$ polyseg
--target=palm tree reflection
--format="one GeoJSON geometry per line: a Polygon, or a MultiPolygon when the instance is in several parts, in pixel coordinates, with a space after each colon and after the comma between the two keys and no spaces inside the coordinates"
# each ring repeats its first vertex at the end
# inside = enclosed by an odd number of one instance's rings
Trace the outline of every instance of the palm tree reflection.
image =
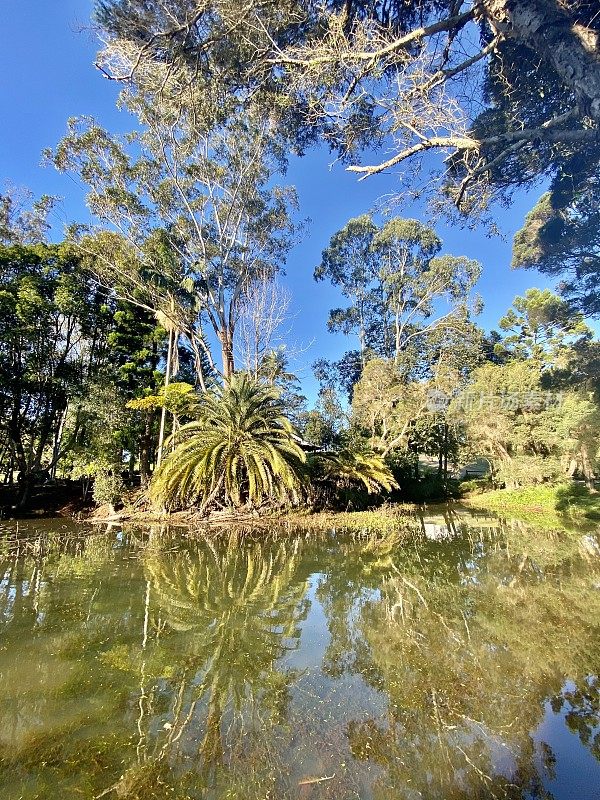
{"type": "Polygon", "coordinates": [[[154,545],[144,555],[144,569],[150,586],[151,624],[154,634],[148,649],[148,663],[163,664],[165,674],[175,669],[167,681],[159,680],[147,699],[148,726],[156,729],[156,719],[151,715],[157,692],[171,694],[170,710],[163,726],[165,738],[157,737],[153,751],[143,756],[152,761],[178,758],[180,763],[194,764],[207,781],[214,779],[216,772],[224,763],[226,752],[230,758],[246,734],[263,733],[280,720],[285,704],[287,688],[294,675],[278,668],[277,663],[288,651],[298,648],[300,633],[299,624],[307,614],[306,583],[298,574],[300,541],[251,542],[233,534],[224,545],[206,537],[190,550],[164,553],[154,545]]]}

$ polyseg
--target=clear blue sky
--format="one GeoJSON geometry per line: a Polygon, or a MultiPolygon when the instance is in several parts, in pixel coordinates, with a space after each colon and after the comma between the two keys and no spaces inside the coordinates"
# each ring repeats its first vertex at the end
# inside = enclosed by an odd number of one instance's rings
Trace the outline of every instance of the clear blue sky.
{"type": "MultiPolygon", "coordinates": [[[[0,129],[0,186],[28,187],[37,195],[45,193],[65,198],[54,218],[57,237],[67,221],[86,221],[89,217],[84,202],[84,188],[68,177],[41,165],[41,151],[56,144],[65,132],[67,118],[84,114],[95,116],[103,126],[115,132],[129,130],[132,119],[115,108],[117,88],[92,67],[97,45],[88,29],[92,0],[2,0],[0,7],[0,105],[3,117],[0,129]]],[[[338,164],[329,170],[330,154],[323,149],[292,161],[287,181],[298,186],[302,216],[312,219],[306,236],[290,256],[284,281],[293,295],[294,311],[292,339],[308,347],[295,365],[308,396],[313,399],[316,387],[309,365],[318,357],[336,358],[356,343],[326,332],[328,309],[341,304],[336,290],[312,279],[312,272],[331,236],[352,217],[369,211],[380,197],[398,188],[398,179],[392,175],[375,177],[360,183],[338,164]]],[[[542,287],[548,283],[535,272],[510,271],[510,246],[512,235],[521,225],[524,216],[537,197],[520,196],[511,209],[501,209],[497,219],[506,239],[488,239],[485,234],[439,225],[438,230],[447,252],[479,259],[485,268],[479,287],[486,307],[478,322],[487,329],[493,329],[516,295],[533,285],[542,287]]],[[[418,216],[418,211],[406,209],[406,216],[418,216]]]]}

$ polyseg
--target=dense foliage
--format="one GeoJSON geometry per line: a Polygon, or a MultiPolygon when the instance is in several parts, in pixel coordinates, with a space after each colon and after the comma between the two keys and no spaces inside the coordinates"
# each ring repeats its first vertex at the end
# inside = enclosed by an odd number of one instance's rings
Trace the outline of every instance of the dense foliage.
{"type": "Polygon", "coordinates": [[[66,137],[45,154],[58,170],[72,174],[85,186],[92,224],[68,226],[66,242],[49,244],[52,197],[20,205],[11,194],[0,197],[0,466],[5,484],[20,484],[18,503],[25,504],[34,485],[64,477],[94,481],[94,499],[115,506],[139,482],[160,507],[237,507],[286,502],[355,507],[397,498],[429,499],[458,493],[456,479],[486,472],[494,483],[512,485],[580,477],[593,489],[598,459],[600,356],[585,315],[597,313],[600,66],[594,3],[521,0],[362,2],[183,0],[168,5],[150,0],[97,0],[95,18],[102,45],[96,66],[121,87],[120,103],[136,120],[129,133],[117,136],[89,116],[68,120],[66,137]],[[320,358],[313,367],[322,387],[315,408],[308,409],[281,338],[288,303],[277,280],[300,230],[295,190],[283,181],[289,157],[324,142],[362,178],[406,164],[403,194],[429,196],[434,212],[458,210],[468,225],[485,219],[494,201],[508,201],[516,189],[544,182],[545,191],[514,240],[514,263],[564,278],[556,290],[531,288],[487,334],[475,324],[482,305],[475,288],[485,264],[445,252],[433,222],[403,217],[396,202],[349,220],[331,239],[313,275],[338,289],[344,301],[330,311],[328,328],[349,338],[348,350],[334,363],[320,358]]]}

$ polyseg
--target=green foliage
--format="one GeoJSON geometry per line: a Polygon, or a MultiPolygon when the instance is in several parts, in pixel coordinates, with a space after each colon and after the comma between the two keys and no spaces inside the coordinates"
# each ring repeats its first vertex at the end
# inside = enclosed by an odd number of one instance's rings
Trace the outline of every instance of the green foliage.
{"type": "Polygon", "coordinates": [[[151,487],[151,497],[158,504],[169,507],[187,506],[198,503],[203,510],[216,502],[238,507],[247,503],[254,506],[265,500],[294,501],[298,499],[300,467],[306,457],[294,439],[292,427],[285,415],[278,390],[251,379],[247,374],[236,374],[223,386],[200,397],[197,411],[198,420],[183,426],[174,441],[175,449],[166,458],[154,475],[151,487]]]}
{"type": "Polygon", "coordinates": [[[458,481],[443,476],[434,471],[417,477],[410,475],[403,479],[399,479],[400,490],[392,496],[401,502],[426,503],[444,502],[451,498],[457,498],[461,495],[458,481]]]}
{"type": "Polygon", "coordinates": [[[332,446],[336,439],[336,433],[331,420],[327,419],[323,413],[317,409],[314,409],[304,413],[301,417],[301,429],[303,437],[308,443],[316,447],[323,448],[328,448],[332,446]]]}
{"type": "Polygon", "coordinates": [[[321,466],[325,479],[333,480],[337,483],[347,483],[362,484],[369,494],[382,491],[389,492],[398,486],[390,470],[381,456],[373,452],[360,452],[348,450],[342,450],[338,452],[324,453],[315,457],[321,461],[321,466]]]}
{"type": "Polygon", "coordinates": [[[92,474],[94,479],[93,488],[93,499],[98,505],[107,504],[114,506],[120,502],[122,498],[124,490],[124,485],[116,466],[103,463],[96,463],[90,465],[88,474],[92,474]]]}
{"type": "Polygon", "coordinates": [[[312,510],[320,510],[326,508],[336,510],[360,510],[380,505],[384,499],[397,485],[393,474],[380,455],[367,449],[361,449],[357,442],[355,447],[343,447],[309,454],[303,474],[304,493],[307,504],[312,510]]]}
{"type": "Polygon", "coordinates": [[[160,388],[156,395],[148,395],[131,400],[127,403],[127,407],[133,410],[146,411],[154,411],[164,408],[176,416],[192,416],[198,401],[193,387],[189,383],[175,382],[160,388]]]}
{"type": "Polygon", "coordinates": [[[500,320],[499,325],[506,334],[503,343],[516,357],[537,359],[546,364],[558,363],[565,356],[569,348],[591,338],[592,333],[580,313],[573,313],[569,304],[548,289],[541,290],[533,288],[526,291],[525,296],[515,298],[512,309],[500,320]]]}
{"type": "MultiPolygon", "coordinates": [[[[595,3],[585,0],[548,4],[522,0],[516,5],[505,0],[484,0],[476,7],[435,0],[378,2],[330,0],[325,3],[244,4],[210,2],[205,13],[192,18],[186,2],[167,8],[146,0],[103,0],[96,5],[105,45],[99,61],[112,77],[131,77],[138,90],[150,97],[165,93],[175,107],[187,104],[190,93],[180,88],[193,86],[204,102],[198,113],[205,124],[258,106],[272,121],[273,132],[301,153],[309,143],[326,141],[363,178],[403,166],[399,195],[431,197],[434,210],[460,211],[470,225],[484,215],[494,200],[508,201],[517,189],[549,181],[549,189],[517,242],[517,262],[556,275],[566,270],[565,294],[594,314],[599,308],[595,293],[598,270],[599,65],[596,56],[599,29],[595,3]],[[361,152],[368,153],[368,164],[360,164],[361,152]]],[[[342,310],[340,325],[355,322],[342,310]]]]}
{"type": "Polygon", "coordinates": [[[80,407],[91,384],[106,365],[107,340],[106,329],[110,322],[110,312],[99,292],[81,268],[80,259],[69,245],[16,245],[0,246],[0,421],[0,427],[10,444],[14,466],[26,481],[43,467],[54,469],[66,450],[72,448],[78,429],[67,431],[67,416],[80,407]]]}
{"type": "Polygon", "coordinates": [[[522,267],[537,270],[552,277],[563,276],[560,286],[561,294],[569,303],[571,307],[587,315],[597,315],[600,309],[596,290],[600,268],[600,215],[598,211],[600,189],[597,177],[594,173],[594,159],[586,166],[580,157],[573,172],[568,164],[562,176],[562,181],[555,181],[551,191],[542,195],[534,207],[527,215],[523,226],[514,237],[512,263],[514,267],[522,267]]]}
{"type": "Polygon", "coordinates": [[[469,479],[460,481],[459,488],[459,492],[461,496],[475,494],[481,494],[491,489],[492,487],[491,481],[487,478],[482,478],[478,479],[469,479]]]}

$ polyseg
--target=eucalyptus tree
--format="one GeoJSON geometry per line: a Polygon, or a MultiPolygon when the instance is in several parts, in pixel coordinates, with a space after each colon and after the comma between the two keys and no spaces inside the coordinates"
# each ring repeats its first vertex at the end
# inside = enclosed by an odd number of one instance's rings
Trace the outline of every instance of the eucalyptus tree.
{"type": "Polygon", "coordinates": [[[0,195],[0,243],[5,245],[28,244],[40,244],[45,242],[50,228],[48,216],[56,202],[56,198],[45,195],[36,200],[31,192],[25,189],[11,189],[0,195]]]}
{"type": "Polygon", "coordinates": [[[390,320],[384,318],[384,325],[392,329],[393,335],[388,350],[396,365],[400,364],[403,354],[407,352],[415,339],[423,339],[441,331],[450,332],[468,328],[470,311],[479,312],[481,305],[480,300],[471,296],[481,272],[481,265],[475,260],[440,253],[443,244],[432,229],[417,220],[394,218],[388,221],[374,237],[373,248],[378,256],[378,279],[383,297],[383,306],[389,313],[390,320]]]}
{"type": "MultiPolygon", "coordinates": [[[[328,324],[329,330],[347,333],[356,332],[359,340],[360,366],[351,353],[336,365],[340,383],[350,391],[369,359],[376,356],[390,359],[407,378],[414,377],[416,370],[427,371],[426,351],[434,340],[453,337],[458,331],[468,339],[472,331],[471,314],[480,311],[480,300],[472,293],[481,271],[479,263],[470,259],[441,253],[442,243],[433,229],[416,220],[391,218],[379,228],[369,215],[351,221],[332,238],[314,275],[319,280],[328,278],[350,302],[349,307],[331,310],[328,324]]],[[[332,365],[316,362],[317,372],[331,381],[332,365]]]]}
{"type": "Polygon", "coordinates": [[[595,281],[599,269],[597,229],[600,98],[599,22],[595,3],[585,0],[557,3],[552,0],[423,0],[377,3],[366,0],[266,3],[254,0],[241,6],[221,0],[182,0],[168,9],[152,0],[100,0],[97,16],[105,43],[98,65],[109,78],[126,81],[141,75],[158,89],[185,81],[200,84],[217,77],[226,90],[262,98],[266,108],[273,109],[300,151],[311,141],[326,141],[349,162],[349,169],[362,178],[403,167],[401,194],[432,194],[435,205],[452,206],[469,215],[478,215],[496,199],[507,200],[518,187],[535,187],[541,178],[549,181],[549,192],[538,204],[515,251],[515,262],[557,274],[567,269],[566,295],[576,304],[596,314],[595,281]],[[365,163],[360,154],[367,150],[372,161],[365,163]]]}
{"type": "Polygon", "coordinates": [[[331,332],[339,331],[347,335],[355,331],[358,337],[362,367],[365,364],[367,349],[371,345],[378,326],[373,312],[381,299],[374,284],[377,272],[377,258],[372,246],[377,227],[369,214],[351,220],[331,238],[329,246],[323,251],[320,263],[314,271],[314,278],[318,281],[328,279],[334,286],[338,286],[343,296],[349,300],[350,304],[347,308],[340,308],[330,311],[328,327],[331,332]]]}
{"type": "Polygon", "coordinates": [[[449,408],[451,417],[461,420],[470,446],[475,453],[487,457],[491,465],[493,475],[511,487],[556,478],[561,474],[561,437],[558,432],[560,410],[549,395],[542,390],[540,365],[532,360],[512,360],[503,365],[486,363],[475,370],[464,394],[454,399],[449,408]]]}
{"type": "MultiPolygon", "coordinates": [[[[295,203],[294,190],[276,185],[276,175],[285,167],[284,153],[271,132],[270,120],[257,112],[234,116],[221,106],[222,98],[190,86],[184,107],[166,98],[145,96],[143,89],[133,87],[123,92],[122,101],[138,119],[139,127],[126,137],[114,137],[89,118],[70,120],[68,134],[50,155],[58,169],[76,174],[88,185],[88,205],[102,227],[108,225],[115,233],[97,232],[91,252],[105,281],[117,287],[122,282],[133,284],[142,297],[150,285],[155,293],[153,303],[175,329],[183,326],[194,346],[211,356],[206,328],[218,342],[225,379],[234,371],[234,336],[244,292],[258,279],[270,280],[283,264],[295,231],[288,212],[295,203]],[[104,242],[113,240],[117,232],[123,243],[106,249],[104,242]],[[182,311],[177,295],[188,295],[182,311]]],[[[94,240],[86,237],[84,247],[94,240]]]]}

